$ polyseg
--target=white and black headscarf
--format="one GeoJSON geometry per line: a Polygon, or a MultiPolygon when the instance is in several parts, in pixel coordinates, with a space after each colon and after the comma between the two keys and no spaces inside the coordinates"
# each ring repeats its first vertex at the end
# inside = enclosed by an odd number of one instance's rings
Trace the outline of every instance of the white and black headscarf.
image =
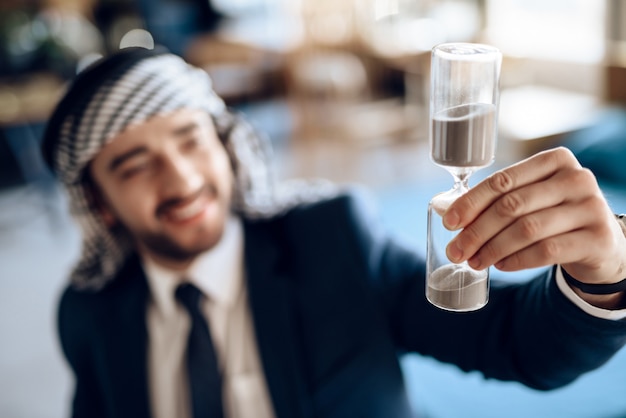
{"type": "Polygon", "coordinates": [[[274,216],[298,204],[322,199],[338,192],[332,184],[322,181],[295,181],[283,183],[276,182],[267,164],[270,151],[267,141],[239,116],[230,111],[212,89],[211,78],[202,70],[191,66],[179,57],[161,49],[128,48],[97,62],[78,75],[58,105],[47,126],[43,144],[44,157],[68,192],[71,213],[78,223],[83,237],[81,256],[71,275],[70,281],[77,287],[93,290],[100,289],[115,276],[133,250],[130,238],[124,230],[107,228],[95,206],[90,187],[84,183],[88,165],[104,146],[129,126],[145,121],[153,116],[187,108],[206,110],[211,116],[219,136],[229,155],[235,176],[235,187],[232,205],[232,210],[247,218],[260,218],[274,216]]]}

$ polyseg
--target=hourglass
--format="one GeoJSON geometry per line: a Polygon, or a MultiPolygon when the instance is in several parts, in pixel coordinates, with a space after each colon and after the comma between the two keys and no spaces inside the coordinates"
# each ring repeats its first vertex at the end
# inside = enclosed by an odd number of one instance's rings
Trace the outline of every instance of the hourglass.
{"type": "Polygon", "coordinates": [[[426,293],[427,299],[436,306],[450,311],[469,311],[479,309],[487,303],[489,291],[489,268],[479,271],[473,269],[465,262],[458,264],[453,263],[446,257],[446,246],[458,232],[449,231],[443,226],[442,216],[453,201],[469,190],[468,181],[472,173],[491,164],[495,155],[501,54],[496,48],[486,45],[462,43],[449,43],[436,46],[432,49],[431,72],[430,120],[430,155],[433,162],[447,170],[454,177],[454,185],[451,190],[436,195],[429,203],[428,215],[427,268],[426,293]]]}

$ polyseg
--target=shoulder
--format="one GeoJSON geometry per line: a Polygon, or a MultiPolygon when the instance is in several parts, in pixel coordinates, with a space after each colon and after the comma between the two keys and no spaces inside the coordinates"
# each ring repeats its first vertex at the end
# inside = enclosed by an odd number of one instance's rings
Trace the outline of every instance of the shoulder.
{"type": "Polygon", "coordinates": [[[274,245],[289,253],[298,260],[305,257],[348,260],[349,253],[361,260],[371,258],[373,251],[377,253],[387,244],[389,237],[379,218],[375,200],[372,194],[364,188],[355,186],[344,190],[335,196],[314,202],[297,206],[285,213],[269,219],[246,222],[247,242],[253,245],[274,245]]]}
{"type": "Polygon", "coordinates": [[[310,213],[334,211],[349,213],[367,211],[375,211],[376,204],[372,193],[365,188],[360,186],[351,186],[344,189],[336,195],[319,201],[305,204],[293,208],[287,215],[292,215],[302,213],[310,213]]]}
{"type": "Polygon", "coordinates": [[[81,324],[90,321],[91,313],[100,303],[102,296],[100,292],[96,291],[79,289],[72,284],[68,284],[62,293],[59,304],[58,315],[59,324],[63,327],[71,326],[73,329],[81,324]]]}
{"type": "Polygon", "coordinates": [[[100,289],[79,288],[72,284],[68,284],[61,295],[58,307],[58,322],[62,339],[66,335],[74,333],[87,333],[94,329],[100,318],[107,318],[116,307],[133,287],[141,286],[143,272],[137,256],[131,256],[126,262],[116,277],[100,289]]]}
{"type": "Polygon", "coordinates": [[[57,317],[58,334],[63,351],[70,364],[74,367],[83,360],[91,339],[91,334],[96,327],[94,325],[94,313],[93,309],[98,299],[97,293],[78,290],[73,285],[68,285],[62,293],[58,308],[57,317]]]}
{"type": "Polygon", "coordinates": [[[70,307],[89,307],[94,308],[111,300],[123,294],[131,287],[144,275],[139,258],[136,254],[132,254],[124,263],[114,278],[107,282],[103,287],[99,288],[79,287],[71,283],[67,285],[62,294],[60,303],[61,307],[65,306],[70,307]]]}
{"type": "Polygon", "coordinates": [[[339,250],[344,256],[350,248],[360,253],[368,253],[374,248],[378,248],[387,241],[388,235],[380,219],[373,194],[363,187],[352,186],[331,197],[296,206],[283,214],[264,220],[245,221],[246,240],[253,245],[266,245],[271,242],[278,248],[294,253],[311,252],[319,257],[334,251],[335,257],[339,250]]]}
{"type": "Polygon", "coordinates": [[[81,289],[71,284],[66,287],[62,294],[58,305],[57,318],[58,335],[64,352],[69,361],[75,366],[81,361],[85,359],[87,354],[92,351],[107,332],[131,319],[125,315],[142,309],[141,302],[147,293],[147,285],[138,258],[134,256],[129,258],[116,277],[103,288],[99,289],[81,289]],[[128,308],[136,305],[136,310],[128,308]]]}
{"type": "Polygon", "coordinates": [[[378,215],[377,205],[373,196],[369,191],[362,187],[353,186],[343,190],[334,196],[314,202],[298,205],[287,212],[268,221],[270,222],[279,223],[288,231],[294,229],[300,234],[308,232],[313,233],[330,230],[361,229],[367,226],[371,226],[377,223],[378,215]]]}

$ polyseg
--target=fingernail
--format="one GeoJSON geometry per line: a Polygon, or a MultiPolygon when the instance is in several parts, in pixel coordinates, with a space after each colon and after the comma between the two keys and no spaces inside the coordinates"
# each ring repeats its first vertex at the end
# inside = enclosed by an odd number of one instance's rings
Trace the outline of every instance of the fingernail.
{"type": "Polygon", "coordinates": [[[451,209],[444,214],[443,222],[445,227],[450,230],[453,230],[457,228],[459,223],[460,223],[460,217],[458,213],[455,209],[451,209]]]}
{"type": "Polygon", "coordinates": [[[468,264],[471,265],[469,266],[476,270],[481,270],[481,261],[479,257],[477,256],[475,256],[468,260],[468,264]]]}
{"type": "Polygon", "coordinates": [[[448,245],[447,250],[447,255],[451,262],[458,262],[462,259],[463,255],[463,252],[456,242],[452,242],[448,245]]]}

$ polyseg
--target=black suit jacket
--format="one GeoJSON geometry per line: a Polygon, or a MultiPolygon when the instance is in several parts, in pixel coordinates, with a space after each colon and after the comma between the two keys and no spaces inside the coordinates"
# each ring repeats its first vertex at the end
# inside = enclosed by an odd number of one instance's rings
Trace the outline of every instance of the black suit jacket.
{"type": "MultiPolygon", "coordinates": [[[[550,272],[524,284],[492,283],[490,303],[480,311],[458,314],[445,312],[430,305],[424,297],[424,260],[388,237],[376,221],[366,199],[356,193],[297,208],[272,220],[244,221],[247,284],[259,350],[274,409],[279,418],[312,417],[412,417],[397,356],[411,350],[457,365],[464,370],[479,370],[487,377],[519,381],[534,388],[547,389],[565,385],[582,373],[602,364],[626,342],[626,322],[592,318],[568,301],[557,288],[550,272]]],[[[124,417],[141,418],[150,416],[146,352],[147,345],[146,306],[150,296],[146,279],[136,256],[131,257],[112,283],[96,294],[67,288],[60,303],[59,322],[61,345],[77,379],[73,410],[74,417],[124,417]]]]}

